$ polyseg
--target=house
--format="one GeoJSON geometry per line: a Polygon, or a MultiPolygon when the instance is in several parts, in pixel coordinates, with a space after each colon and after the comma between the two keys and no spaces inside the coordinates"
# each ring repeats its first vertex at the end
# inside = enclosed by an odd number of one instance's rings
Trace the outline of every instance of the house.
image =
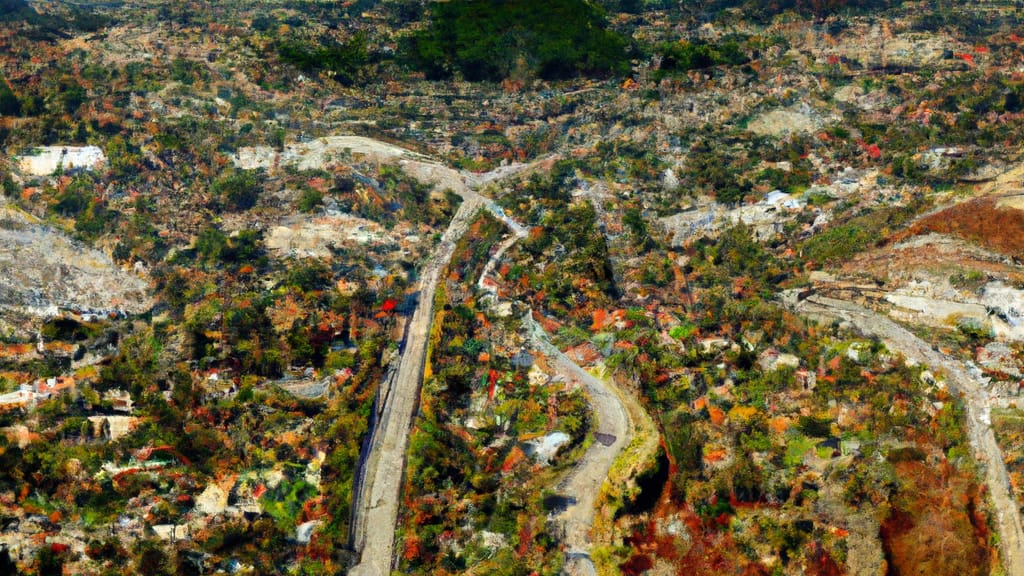
{"type": "Polygon", "coordinates": [[[26,408],[35,404],[40,398],[31,385],[23,384],[15,391],[6,394],[0,395],[0,411],[4,411],[12,409],[26,408]]]}
{"type": "Polygon", "coordinates": [[[782,353],[775,349],[769,348],[760,355],[758,361],[759,366],[765,371],[772,371],[784,368],[798,368],[800,363],[799,358],[792,354],[782,353]]]}
{"type": "Polygon", "coordinates": [[[719,352],[729,348],[732,344],[730,340],[718,337],[710,337],[699,340],[699,343],[703,352],[706,353],[719,352]]]}
{"type": "Polygon", "coordinates": [[[185,524],[180,525],[168,524],[163,524],[159,525],[153,525],[151,528],[154,534],[161,540],[175,542],[185,540],[189,540],[191,536],[191,531],[189,525],[185,524]]]}
{"type": "Polygon", "coordinates": [[[795,377],[797,385],[801,386],[804,390],[811,391],[815,389],[816,385],[816,372],[804,369],[801,369],[796,372],[795,377]]]}
{"type": "Polygon", "coordinates": [[[774,190],[766,195],[762,201],[763,204],[776,207],[781,206],[789,210],[801,210],[805,204],[801,200],[793,198],[790,194],[785,193],[780,190],[774,190]]]}
{"type": "Polygon", "coordinates": [[[33,387],[35,392],[42,398],[46,398],[60,394],[70,392],[74,390],[76,384],[74,378],[68,377],[57,377],[37,381],[33,387]]]}
{"type": "Polygon", "coordinates": [[[0,428],[0,433],[6,437],[9,443],[23,449],[31,443],[40,439],[39,434],[32,432],[26,425],[15,425],[2,428],[0,428]]]}
{"type": "Polygon", "coordinates": [[[116,440],[129,434],[135,429],[140,421],[138,417],[129,416],[107,415],[94,415],[87,418],[92,426],[94,437],[112,440],[116,440]]]}

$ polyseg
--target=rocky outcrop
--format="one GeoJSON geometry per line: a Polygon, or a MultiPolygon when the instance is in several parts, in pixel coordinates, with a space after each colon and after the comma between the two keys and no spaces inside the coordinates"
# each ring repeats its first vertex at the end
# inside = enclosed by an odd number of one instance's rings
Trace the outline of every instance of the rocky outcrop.
{"type": "Polygon", "coordinates": [[[15,158],[15,164],[21,174],[25,176],[49,176],[59,171],[70,172],[81,170],[93,170],[106,164],[107,159],[102,150],[96,146],[77,147],[73,146],[47,146],[32,149],[29,152],[15,158]]]}
{"type": "Polygon", "coordinates": [[[106,254],[83,245],[63,233],[12,207],[0,206],[0,307],[7,319],[21,317],[28,320],[49,317],[64,309],[100,314],[119,313],[140,313],[150,308],[151,302],[145,279],[118,268],[106,254]]]}

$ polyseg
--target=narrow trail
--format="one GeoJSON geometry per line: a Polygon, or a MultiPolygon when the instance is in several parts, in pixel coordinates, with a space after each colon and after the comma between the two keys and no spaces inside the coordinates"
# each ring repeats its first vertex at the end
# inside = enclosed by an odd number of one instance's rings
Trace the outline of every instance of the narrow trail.
{"type": "Polygon", "coordinates": [[[928,366],[945,374],[947,384],[953,392],[961,394],[965,403],[968,436],[976,458],[982,467],[995,518],[1005,573],[1015,575],[1024,574],[1024,534],[1018,505],[1013,496],[1002,454],[995,440],[990,418],[991,399],[981,383],[976,379],[957,361],[933,349],[924,341],[886,317],[850,302],[817,296],[812,296],[800,302],[787,301],[787,305],[796,311],[807,315],[847,321],[863,333],[880,338],[894,351],[902,353],[906,358],[928,366]]]}

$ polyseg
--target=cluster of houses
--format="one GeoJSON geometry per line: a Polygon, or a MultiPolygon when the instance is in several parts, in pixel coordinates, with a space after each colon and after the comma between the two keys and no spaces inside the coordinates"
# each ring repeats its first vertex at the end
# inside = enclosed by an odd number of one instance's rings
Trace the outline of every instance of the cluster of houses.
{"type": "MultiPolygon", "coordinates": [[[[15,409],[25,409],[33,407],[39,402],[61,394],[70,393],[76,389],[76,380],[72,377],[52,377],[37,380],[31,383],[22,384],[15,390],[0,396],[0,412],[15,409]]],[[[126,413],[131,413],[133,406],[132,398],[128,392],[118,389],[104,391],[103,400],[110,403],[113,410],[126,413]]]]}

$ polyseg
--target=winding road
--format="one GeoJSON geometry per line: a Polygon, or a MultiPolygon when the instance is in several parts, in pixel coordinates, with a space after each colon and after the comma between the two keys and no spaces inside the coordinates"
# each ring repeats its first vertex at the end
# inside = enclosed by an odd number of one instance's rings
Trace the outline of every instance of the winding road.
{"type": "Polygon", "coordinates": [[[976,457],[982,467],[996,522],[1005,574],[1024,575],[1024,534],[1018,505],[1014,498],[1002,454],[996,442],[990,422],[991,399],[981,383],[976,379],[957,361],[933,349],[930,345],[888,318],[853,303],[814,295],[798,303],[784,297],[785,302],[794,310],[808,316],[847,321],[865,335],[874,336],[884,341],[891,350],[902,353],[907,359],[926,365],[945,374],[947,384],[953,392],[961,394],[965,402],[968,436],[976,457]]]}
{"type": "MultiPolygon", "coordinates": [[[[477,193],[476,188],[502,180],[546,162],[547,158],[528,164],[505,166],[483,176],[463,173],[396,146],[361,137],[335,137],[331,144],[399,165],[407,174],[442,189],[450,189],[462,198],[462,203],[447,229],[421,270],[418,302],[406,331],[405,344],[397,371],[381,385],[377,403],[376,424],[372,431],[358,489],[353,495],[352,544],[360,559],[348,573],[357,576],[387,576],[394,565],[395,530],[399,509],[409,438],[419,401],[433,311],[434,296],[443,271],[451,260],[456,244],[481,210],[486,210],[505,223],[513,233],[486,264],[484,274],[490,273],[506,250],[527,234],[527,229],[510,217],[492,201],[477,193]]],[[[626,410],[614,389],[607,383],[595,378],[573,363],[548,341],[545,333],[530,317],[534,344],[550,357],[557,369],[569,379],[583,383],[588,391],[598,422],[598,440],[586,453],[576,468],[559,486],[559,492],[570,496],[572,503],[559,517],[567,550],[567,571],[572,574],[594,574],[589,557],[589,534],[594,518],[594,504],[613,461],[631,439],[633,427],[626,410]]]]}
{"type": "Polygon", "coordinates": [[[597,419],[595,434],[597,440],[592,443],[577,466],[556,488],[557,494],[568,498],[569,504],[556,520],[562,533],[561,539],[566,548],[565,574],[587,576],[597,573],[590,558],[591,534],[596,511],[595,506],[602,487],[616,458],[632,442],[634,425],[616,389],[607,381],[595,377],[576,364],[549,341],[546,333],[530,312],[524,317],[523,322],[529,329],[534,346],[547,357],[551,366],[568,380],[583,383],[597,419]]]}
{"type": "MultiPolygon", "coordinates": [[[[576,382],[584,387],[597,419],[595,434],[596,440],[588,449],[578,464],[556,487],[556,494],[565,498],[569,505],[555,518],[561,540],[566,549],[565,574],[587,576],[597,573],[590,558],[591,532],[595,518],[597,498],[615,460],[630,443],[634,435],[634,424],[618,392],[611,384],[588,373],[552,344],[543,328],[534,318],[532,311],[523,316],[522,325],[527,328],[534,348],[547,357],[550,366],[568,382],[576,382]]],[[[486,282],[505,252],[526,235],[525,227],[511,226],[513,234],[501,243],[485,265],[477,284],[480,291],[488,293],[497,299],[497,290],[486,282]]]]}

